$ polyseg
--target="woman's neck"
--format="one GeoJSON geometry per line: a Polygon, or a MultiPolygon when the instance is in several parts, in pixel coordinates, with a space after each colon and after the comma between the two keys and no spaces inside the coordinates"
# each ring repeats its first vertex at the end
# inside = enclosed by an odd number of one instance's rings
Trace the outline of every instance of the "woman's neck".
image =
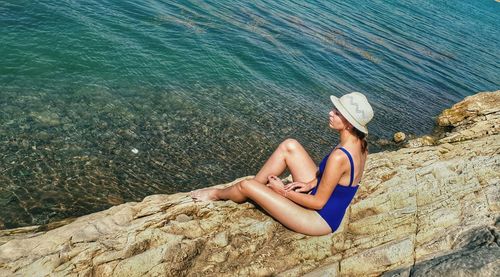
{"type": "Polygon", "coordinates": [[[351,145],[359,145],[360,139],[351,133],[347,130],[344,130],[340,131],[340,143],[338,143],[342,146],[351,145]]]}

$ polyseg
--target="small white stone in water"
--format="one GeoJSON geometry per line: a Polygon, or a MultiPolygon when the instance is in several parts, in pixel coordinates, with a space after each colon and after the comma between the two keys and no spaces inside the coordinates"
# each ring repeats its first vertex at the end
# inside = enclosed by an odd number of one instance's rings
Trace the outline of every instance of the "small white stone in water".
{"type": "Polygon", "coordinates": [[[134,148],[132,148],[131,152],[132,150],[132,153],[136,154],[140,151],[138,149],[134,148]]]}

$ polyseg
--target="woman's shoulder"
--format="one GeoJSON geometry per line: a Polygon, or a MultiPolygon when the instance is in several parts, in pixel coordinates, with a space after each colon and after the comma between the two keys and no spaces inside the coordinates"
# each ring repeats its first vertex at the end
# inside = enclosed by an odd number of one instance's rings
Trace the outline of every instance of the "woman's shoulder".
{"type": "Polygon", "coordinates": [[[342,166],[349,164],[349,160],[347,156],[340,148],[335,148],[330,155],[328,159],[328,161],[330,165],[338,167],[339,165],[342,166]]]}
{"type": "Polygon", "coordinates": [[[338,146],[333,152],[337,155],[341,157],[346,157],[344,158],[348,159],[348,157],[354,157],[357,153],[354,152],[356,151],[352,151],[350,147],[338,146]]]}
{"type": "Polygon", "coordinates": [[[360,150],[353,149],[353,147],[347,147],[349,146],[346,147],[339,147],[333,150],[331,157],[332,156],[336,157],[337,161],[338,162],[347,163],[345,164],[350,164],[349,157],[353,159],[352,160],[356,165],[358,161],[365,162],[367,158],[368,154],[368,151],[363,152],[360,150]],[[339,149],[343,148],[343,150],[339,149]]]}

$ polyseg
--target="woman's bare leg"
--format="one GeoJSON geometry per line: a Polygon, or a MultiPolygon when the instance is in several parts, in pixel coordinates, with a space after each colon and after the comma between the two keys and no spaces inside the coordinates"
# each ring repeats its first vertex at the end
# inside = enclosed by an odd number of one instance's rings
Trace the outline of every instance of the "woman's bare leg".
{"type": "Polygon", "coordinates": [[[202,197],[213,197],[209,200],[215,200],[230,199],[236,202],[243,202],[248,198],[253,200],[279,222],[293,231],[309,235],[324,235],[332,232],[331,228],[318,213],[313,210],[309,210],[299,205],[277,193],[268,187],[252,179],[243,180],[225,189],[208,188],[192,192],[195,193],[199,192],[202,197]]]}
{"type": "Polygon", "coordinates": [[[243,180],[234,186],[244,195],[254,201],[274,218],[282,224],[293,231],[308,235],[323,235],[331,233],[332,231],[328,224],[324,220],[316,211],[307,209],[301,206],[277,193],[270,188],[254,180],[243,180]]]}
{"type": "Polygon", "coordinates": [[[242,181],[226,188],[221,189],[215,188],[205,188],[196,190],[191,192],[191,197],[196,201],[208,201],[227,200],[231,200],[237,203],[242,203],[246,201],[247,197],[243,194],[241,192],[238,187],[242,181]]]}
{"type": "Polygon", "coordinates": [[[189,192],[194,201],[208,201],[227,200],[231,200],[237,203],[242,203],[246,201],[247,197],[241,193],[237,187],[241,181],[238,183],[222,189],[214,188],[207,188],[199,189],[189,192]]]}
{"type": "MultiPolygon", "coordinates": [[[[267,184],[269,175],[280,176],[288,166],[294,181],[303,182],[308,182],[314,179],[317,168],[314,162],[300,143],[294,139],[287,139],[282,142],[268,159],[254,178],[254,180],[262,184],[267,184]]],[[[191,193],[191,197],[195,200],[202,201],[213,200],[231,200],[237,203],[242,203],[246,201],[246,196],[236,187],[242,183],[241,182],[224,189],[209,188],[196,190],[191,193]]]]}
{"type": "Polygon", "coordinates": [[[287,139],[281,143],[253,179],[262,184],[266,184],[269,176],[271,175],[280,176],[284,171],[288,167],[292,175],[293,180],[296,182],[308,182],[314,179],[317,169],[316,165],[302,145],[296,139],[287,139]]]}

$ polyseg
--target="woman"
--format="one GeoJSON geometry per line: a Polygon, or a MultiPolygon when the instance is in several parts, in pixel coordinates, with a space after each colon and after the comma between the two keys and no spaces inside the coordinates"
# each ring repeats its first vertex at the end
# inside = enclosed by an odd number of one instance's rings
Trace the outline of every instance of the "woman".
{"type": "Polygon", "coordinates": [[[329,112],[329,126],[340,133],[340,143],[322,161],[318,169],[313,161],[306,151],[296,140],[290,139],[283,141],[266,162],[262,168],[253,179],[244,180],[232,186],[223,189],[209,188],[192,191],[191,196],[195,201],[218,200],[231,200],[238,203],[251,199],[265,210],[273,217],[291,230],[308,235],[324,235],[334,232],[340,224],[347,208],[356,193],[364,168],[368,153],[365,137],[369,133],[365,125],[373,118],[373,111],[365,96],[357,91],[338,98],[333,96],[330,97],[335,107],[329,112]],[[286,185],[277,177],[282,174],[287,167],[290,171],[294,182],[286,185]]]}

